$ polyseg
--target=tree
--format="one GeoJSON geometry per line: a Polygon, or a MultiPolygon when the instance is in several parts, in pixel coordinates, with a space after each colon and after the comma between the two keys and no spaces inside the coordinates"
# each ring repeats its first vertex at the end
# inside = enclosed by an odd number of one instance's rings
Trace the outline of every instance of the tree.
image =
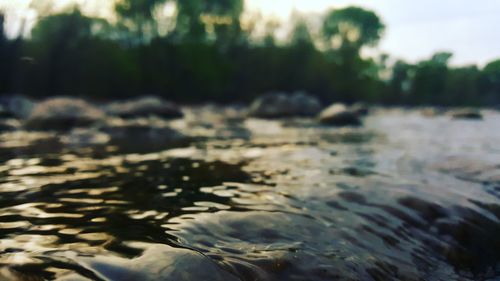
{"type": "Polygon", "coordinates": [[[244,6],[243,0],[214,0],[210,1],[196,0],[177,0],[177,8],[176,33],[182,40],[195,41],[200,42],[208,39],[221,45],[234,42],[240,38],[241,32],[240,17],[243,11],[244,6]]]}
{"type": "Polygon", "coordinates": [[[348,8],[332,10],[327,13],[324,19],[321,29],[323,44],[327,51],[326,56],[332,63],[331,80],[335,82],[336,92],[337,97],[346,102],[353,102],[360,99],[368,99],[373,100],[381,86],[376,80],[378,80],[377,68],[373,60],[361,58],[360,53],[363,46],[373,46],[377,44],[383,33],[385,26],[374,12],[357,7],[346,7],[348,8]]]}
{"type": "Polygon", "coordinates": [[[0,15],[0,61],[3,61],[0,65],[0,93],[4,92],[8,90],[8,83],[10,82],[8,78],[9,68],[6,62],[7,62],[9,56],[8,55],[8,47],[9,43],[5,34],[4,23],[4,16],[1,12],[0,15]]]}
{"type": "Polygon", "coordinates": [[[339,49],[349,49],[355,51],[356,53],[364,46],[372,46],[376,45],[382,36],[385,27],[378,16],[374,12],[358,7],[346,7],[348,8],[333,10],[326,14],[323,24],[322,29],[323,38],[328,48],[339,49]]]}
{"type": "Polygon", "coordinates": [[[81,50],[86,42],[93,38],[93,29],[94,19],[83,16],[79,10],[76,9],[69,13],[58,14],[45,17],[39,21],[32,31],[32,41],[37,47],[34,51],[33,55],[37,61],[37,67],[42,67],[46,70],[43,71],[45,77],[43,78],[45,86],[40,90],[46,94],[56,95],[59,94],[65,94],[62,87],[62,81],[68,81],[64,78],[70,76],[73,78],[84,63],[79,60],[81,50]]]}
{"type": "Polygon", "coordinates": [[[158,35],[158,30],[157,23],[154,16],[154,11],[159,5],[164,4],[171,0],[121,0],[115,3],[115,10],[121,21],[121,27],[128,29],[128,31],[132,36],[128,41],[132,43],[145,43],[158,35]]]}
{"type": "Polygon", "coordinates": [[[449,68],[447,78],[445,91],[440,99],[442,100],[442,104],[447,105],[452,105],[456,104],[463,105],[479,105],[481,102],[481,98],[478,89],[480,73],[479,69],[475,66],[464,66],[466,67],[449,68]]]}
{"type": "Polygon", "coordinates": [[[394,103],[401,103],[407,99],[410,93],[412,86],[413,79],[414,69],[413,65],[401,60],[397,60],[392,67],[392,74],[388,82],[389,92],[389,102],[394,103]]]}
{"type": "Polygon", "coordinates": [[[481,72],[480,76],[480,86],[479,86],[481,93],[484,97],[485,102],[489,105],[496,104],[500,104],[500,59],[488,63],[481,72]]]}
{"type": "Polygon", "coordinates": [[[298,18],[295,22],[294,26],[290,35],[290,44],[293,46],[299,46],[305,48],[314,48],[314,44],[307,22],[302,18],[298,18]]]}
{"type": "Polygon", "coordinates": [[[432,56],[429,60],[425,60],[419,63],[415,67],[415,72],[413,80],[411,93],[413,101],[419,104],[442,104],[447,102],[445,96],[446,86],[448,75],[448,64],[449,60],[452,56],[452,54],[448,52],[438,52],[432,56]]]}

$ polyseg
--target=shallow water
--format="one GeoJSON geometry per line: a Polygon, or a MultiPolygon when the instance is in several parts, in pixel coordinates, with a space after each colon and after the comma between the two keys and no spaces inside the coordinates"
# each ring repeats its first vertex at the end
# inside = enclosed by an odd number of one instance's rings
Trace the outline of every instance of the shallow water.
{"type": "Polygon", "coordinates": [[[241,119],[208,110],[190,114],[184,121],[175,121],[170,125],[197,137],[183,143],[158,145],[86,144],[67,142],[68,136],[49,133],[13,132],[0,135],[0,279],[52,280],[294,280],[499,280],[500,274],[500,113],[486,112],[483,121],[453,120],[445,116],[425,117],[415,111],[391,110],[377,111],[366,119],[363,127],[342,129],[317,126],[312,120],[303,119],[272,121],[241,119]]]}

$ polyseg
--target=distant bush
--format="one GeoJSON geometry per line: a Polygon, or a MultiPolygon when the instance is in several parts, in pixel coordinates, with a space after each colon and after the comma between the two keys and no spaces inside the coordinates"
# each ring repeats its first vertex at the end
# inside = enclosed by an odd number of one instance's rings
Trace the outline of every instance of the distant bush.
{"type": "Polygon", "coordinates": [[[337,101],[352,103],[358,101],[390,104],[483,105],[500,104],[500,61],[492,62],[482,69],[472,66],[455,68],[448,65],[451,53],[437,53],[432,58],[413,64],[399,61],[390,66],[386,65],[387,58],[378,60],[361,57],[360,52],[363,47],[375,45],[383,35],[384,25],[375,13],[355,6],[327,12],[322,29],[312,33],[305,20],[297,20],[287,44],[276,44],[271,33],[260,43],[251,38],[251,30],[242,30],[239,20],[242,11],[241,0],[216,1],[208,6],[197,1],[184,5],[176,20],[176,29],[161,37],[150,10],[165,1],[141,1],[133,5],[124,0],[116,4],[120,21],[115,26],[103,20],[84,16],[77,10],[45,17],[36,24],[30,38],[7,39],[4,33],[3,16],[0,17],[0,93],[20,93],[39,98],[58,95],[104,99],[128,98],[148,94],[183,103],[197,103],[211,101],[224,103],[249,101],[266,92],[303,90],[316,96],[325,103],[337,101]]]}

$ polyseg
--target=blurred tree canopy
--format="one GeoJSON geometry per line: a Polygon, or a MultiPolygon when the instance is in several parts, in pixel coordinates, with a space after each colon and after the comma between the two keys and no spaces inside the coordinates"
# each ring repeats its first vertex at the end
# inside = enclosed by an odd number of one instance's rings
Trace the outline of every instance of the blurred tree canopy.
{"type": "Polygon", "coordinates": [[[326,44],[327,48],[338,49],[342,50],[346,49],[358,51],[364,46],[375,46],[381,38],[385,28],[379,17],[374,12],[358,7],[348,7],[343,9],[335,9],[328,12],[323,23],[322,31],[326,44]]]}
{"type": "Polygon", "coordinates": [[[240,34],[241,30],[240,21],[240,17],[243,11],[243,0],[215,0],[211,1],[195,0],[178,0],[177,3],[178,12],[177,17],[176,33],[179,34],[181,39],[197,41],[211,39],[212,42],[216,42],[221,45],[235,42],[240,34]]]}
{"type": "Polygon", "coordinates": [[[327,11],[321,21],[299,14],[292,19],[286,41],[277,38],[275,34],[285,26],[274,20],[260,21],[256,18],[251,24],[243,21],[244,0],[117,0],[115,4],[116,22],[86,16],[76,8],[53,14],[49,1],[37,0],[36,9],[40,11],[40,17],[28,38],[6,38],[4,27],[4,16],[0,16],[0,93],[22,93],[36,97],[55,95],[69,95],[100,99],[126,98],[146,94],[154,94],[179,102],[194,103],[210,101],[221,102],[246,102],[265,92],[305,90],[317,96],[325,103],[337,101],[350,103],[359,101],[389,104],[432,105],[489,105],[500,104],[500,60],[489,63],[483,69],[476,66],[450,67],[451,53],[441,52],[417,63],[410,63],[385,55],[375,58],[361,56],[363,48],[375,48],[385,32],[385,26],[379,16],[371,11],[356,6],[327,11]],[[175,11],[169,20],[172,27],[165,33],[160,32],[160,18],[166,7],[174,7],[175,11]]]}
{"type": "Polygon", "coordinates": [[[163,4],[169,0],[121,0],[115,3],[115,11],[120,20],[119,23],[121,27],[127,28],[131,35],[130,39],[141,43],[158,35],[158,30],[154,16],[155,9],[162,4],[163,4]]]}

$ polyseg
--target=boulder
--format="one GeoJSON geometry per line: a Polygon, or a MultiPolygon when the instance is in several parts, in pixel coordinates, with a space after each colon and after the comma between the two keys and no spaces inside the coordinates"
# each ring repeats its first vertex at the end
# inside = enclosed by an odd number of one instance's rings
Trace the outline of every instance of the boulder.
{"type": "Polygon", "coordinates": [[[140,119],[130,120],[116,119],[114,120],[109,120],[106,125],[99,129],[110,137],[110,144],[115,145],[124,150],[132,152],[143,152],[156,151],[167,148],[184,144],[190,139],[180,132],[170,127],[165,121],[150,119],[140,119]]]}
{"type": "Polygon", "coordinates": [[[304,92],[296,92],[291,95],[290,100],[294,111],[300,116],[314,116],[321,111],[321,104],[317,98],[313,96],[309,95],[304,92]]]}
{"type": "Polygon", "coordinates": [[[49,130],[66,131],[76,127],[84,127],[92,125],[104,119],[104,115],[102,111],[81,99],[61,97],[59,98],[51,98],[36,105],[31,115],[25,124],[25,127],[30,130],[49,130]]]}
{"type": "Polygon", "coordinates": [[[450,115],[455,119],[472,119],[479,120],[483,118],[481,113],[480,110],[476,109],[468,108],[464,108],[462,109],[458,109],[450,112],[450,115]]]}
{"type": "Polygon", "coordinates": [[[161,98],[150,96],[122,102],[114,102],[107,106],[106,110],[110,115],[114,115],[123,118],[134,118],[143,117],[156,116],[164,118],[182,118],[184,114],[180,108],[175,104],[161,99],[161,98]]]}
{"type": "Polygon", "coordinates": [[[345,105],[336,103],[332,105],[325,109],[319,114],[318,118],[321,123],[329,125],[338,126],[357,126],[361,125],[361,122],[359,114],[348,108],[345,105]]]}
{"type": "Polygon", "coordinates": [[[7,108],[0,104],[0,119],[7,118],[13,118],[14,116],[7,108]]]}
{"type": "Polygon", "coordinates": [[[298,116],[315,116],[321,109],[321,105],[318,99],[303,92],[296,92],[290,95],[283,93],[272,93],[264,95],[256,99],[251,105],[249,111],[249,115],[253,117],[268,118],[278,118],[298,116]]]}
{"type": "Polygon", "coordinates": [[[420,109],[420,111],[421,115],[427,117],[434,117],[439,116],[442,112],[438,109],[434,107],[424,107],[420,109]]]}
{"type": "Polygon", "coordinates": [[[14,119],[2,119],[4,120],[0,120],[0,132],[9,131],[14,131],[20,128],[21,126],[20,122],[18,120],[14,119]]]}
{"type": "Polygon", "coordinates": [[[369,114],[369,107],[366,105],[362,103],[354,103],[350,108],[350,110],[357,114],[359,116],[365,116],[369,114]]]}
{"type": "Polygon", "coordinates": [[[34,107],[34,103],[29,99],[21,95],[5,95],[0,98],[0,117],[16,118],[23,119],[28,118],[31,114],[34,107]]]}
{"type": "Polygon", "coordinates": [[[68,145],[73,146],[81,147],[82,146],[86,146],[103,145],[108,143],[110,139],[109,135],[105,133],[99,131],[95,128],[77,128],[72,130],[67,134],[60,137],[61,142],[68,145]]]}
{"type": "Polygon", "coordinates": [[[133,140],[142,141],[162,143],[179,140],[185,137],[179,132],[175,130],[168,127],[158,126],[151,126],[139,124],[127,124],[122,126],[103,128],[102,130],[110,135],[112,140],[118,140],[129,141],[133,140]]]}

